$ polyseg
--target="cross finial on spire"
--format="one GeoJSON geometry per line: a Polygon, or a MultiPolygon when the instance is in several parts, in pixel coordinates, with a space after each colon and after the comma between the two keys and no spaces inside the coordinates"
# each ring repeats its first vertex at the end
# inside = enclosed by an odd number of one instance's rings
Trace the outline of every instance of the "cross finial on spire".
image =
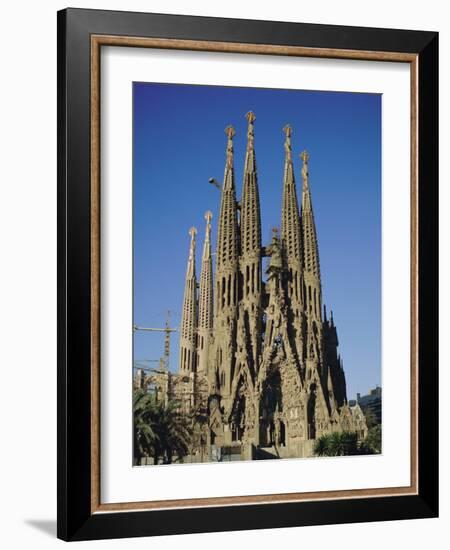
{"type": "Polygon", "coordinates": [[[213,216],[211,210],[210,212],[209,210],[205,212],[204,217],[206,221],[205,236],[203,251],[203,260],[204,262],[205,258],[210,258],[210,242],[211,224],[211,220],[213,216]]]}
{"type": "Polygon", "coordinates": [[[309,176],[308,165],[309,155],[307,151],[305,150],[300,153],[300,156],[303,162],[302,173],[302,177],[304,181],[304,185],[305,185],[307,189],[308,185],[308,174],[309,176]]]}
{"type": "Polygon", "coordinates": [[[225,135],[226,133],[228,139],[227,144],[227,149],[226,153],[227,157],[227,161],[226,164],[227,168],[232,168],[233,160],[233,144],[232,140],[236,132],[235,131],[233,126],[229,125],[225,128],[225,135]]]}
{"type": "Polygon", "coordinates": [[[249,124],[252,124],[256,119],[256,118],[255,114],[251,111],[249,111],[248,113],[247,111],[246,117],[248,121],[249,124]]]}
{"type": "Polygon", "coordinates": [[[292,127],[288,124],[284,126],[283,131],[288,139],[289,138],[290,138],[292,134],[292,127]]]}
{"type": "Polygon", "coordinates": [[[232,125],[228,125],[225,129],[225,133],[230,141],[231,140],[232,140],[236,132],[235,131],[233,126],[232,125]]]}
{"type": "Polygon", "coordinates": [[[208,241],[208,243],[210,238],[211,224],[211,220],[213,216],[211,210],[210,212],[209,210],[205,212],[204,217],[206,221],[206,226],[205,241],[208,241]]]}
{"type": "Polygon", "coordinates": [[[285,150],[287,157],[290,163],[292,159],[291,148],[291,142],[292,128],[288,123],[285,127],[284,125],[283,131],[286,137],[285,142],[285,150]]]}
{"type": "Polygon", "coordinates": [[[196,238],[197,230],[195,227],[191,227],[189,230],[189,234],[191,238],[191,248],[194,248],[195,246],[195,242],[196,238]]]}
{"type": "Polygon", "coordinates": [[[189,234],[191,238],[190,242],[189,251],[188,268],[186,277],[189,278],[195,277],[195,260],[196,238],[197,230],[194,226],[189,229],[189,234]]]}
{"type": "Polygon", "coordinates": [[[249,111],[246,115],[247,121],[248,119],[247,141],[247,151],[253,150],[254,144],[254,124],[253,124],[256,119],[255,114],[251,111],[249,111]]]}

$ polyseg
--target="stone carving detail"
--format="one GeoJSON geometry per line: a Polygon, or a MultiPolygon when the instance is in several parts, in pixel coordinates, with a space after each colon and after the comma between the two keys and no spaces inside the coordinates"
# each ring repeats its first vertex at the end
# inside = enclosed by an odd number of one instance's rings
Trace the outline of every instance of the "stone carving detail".
{"type": "Polygon", "coordinates": [[[195,265],[195,232],[192,231],[183,309],[181,346],[184,354],[180,361],[180,373],[201,373],[208,381],[209,443],[223,447],[237,445],[247,448],[262,449],[270,447],[280,456],[297,456],[302,443],[332,431],[353,430],[362,436],[367,430],[363,414],[347,405],[345,376],[338,348],[337,332],[332,315],[328,321],[325,308],[322,315],[322,289],[318,246],[309,179],[309,155],[305,150],[301,154],[302,197],[300,209],[297,194],[292,153],[292,127],[285,125],[285,160],[280,231],[274,227],[271,242],[264,248],[261,238],[261,222],[255,148],[255,114],[250,112],[246,115],[248,126],[241,201],[236,200],[233,141],[236,132],[230,125],[226,129],[227,141],[224,179],[221,188],[220,214],[217,222],[216,265],[213,274],[210,236],[212,215],[207,211],[200,288],[197,292],[195,265]],[[263,258],[266,262],[266,277],[263,277],[263,258]]]}

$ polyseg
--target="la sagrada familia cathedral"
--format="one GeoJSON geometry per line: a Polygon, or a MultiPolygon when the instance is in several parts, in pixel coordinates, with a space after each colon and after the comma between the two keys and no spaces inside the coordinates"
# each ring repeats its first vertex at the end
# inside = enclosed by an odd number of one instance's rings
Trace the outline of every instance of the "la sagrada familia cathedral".
{"type": "Polygon", "coordinates": [[[205,213],[206,225],[199,285],[196,274],[196,228],[191,228],[180,336],[179,376],[194,384],[203,378],[207,394],[207,441],[209,447],[235,447],[240,449],[241,458],[263,458],[272,454],[282,457],[311,456],[314,439],[325,433],[344,430],[356,431],[361,438],[366,435],[367,429],[364,416],[358,406],[348,407],[345,376],[338,350],[338,339],[332,313],[329,318],[323,305],[318,245],[309,180],[307,151],[301,152],[302,168],[301,209],[298,200],[291,143],[292,127],[285,126],[285,154],[280,230],[273,228],[271,243],[262,243],[260,207],[254,140],[255,115],[249,111],[246,152],[241,199],[237,201],[233,152],[234,129],[229,125],[225,130],[227,138],[225,171],[222,185],[214,270],[211,246],[211,212],[205,213]]]}

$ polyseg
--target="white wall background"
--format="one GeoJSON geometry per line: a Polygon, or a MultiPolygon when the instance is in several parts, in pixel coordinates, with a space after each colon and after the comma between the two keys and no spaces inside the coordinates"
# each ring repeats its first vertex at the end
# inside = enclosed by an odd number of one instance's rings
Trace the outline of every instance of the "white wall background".
{"type": "MultiPolygon", "coordinates": [[[[0,539],[2,547],[11,549],[32,547],[37,550],[64,544],[55,539],[56,497],[56,10],[66,7],[66,3],[55,0],[38,3],[27,1],[5,4],[2,9],[0,111],[0,336],[0,407],[1,429],[0,476],[0,539]]],[[[443,1],[438,0],[399,2],[385,0],[369,3],[354,0],[306,2],[229,0],[225,3],[198,0],[187,5],[183,0],[126,1],[76,1],[76,7],[126,10],[383,27],[435,30],[440,32],[440,98],[450,98],[450,21],[443,1]]],[[[441,468],[441,519],[427,520],[180,536],[151,539],[152,548],[194,548],[200,545],[218,549],[249,547],[266,548],[315,545],[318,549],[342,545],[347,546],[364,545],[365,549],[391,547],[399,543],[411,550],[418,549],[448,538],[450,514],[449,469],[441,468]]],[[[441,101],[441,122],[441,282],[450,280],[448,235],[450,231],[449,200],[449,178],[448,151],[450,147],[449,101],[441,101]]],[[[444,358],[441,374],[441,464],[448,465],[450,450],[448,428],[450,417],[444,393],[450,382],[448,365],[444,358]]],[[[84,543],[83,547],[148,548],[149,538],[84,543]]],[[[449,330],[449,285],[441,287],[441,333],[444,344],[449,330]]]]}

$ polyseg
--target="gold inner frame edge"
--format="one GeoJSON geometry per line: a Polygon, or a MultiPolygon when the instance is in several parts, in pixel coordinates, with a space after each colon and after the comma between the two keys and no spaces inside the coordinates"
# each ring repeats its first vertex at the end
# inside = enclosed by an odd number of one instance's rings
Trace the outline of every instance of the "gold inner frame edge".
{"type": "Polygon", "coordinates": [[[91,35],[90,98],[91,125],[90,129],[91,239],[91,394],[91,513],[209,507],[292,502],[303,502],[315,500],[335,500],[339,499],[413,495],[418,494],[418,273],[418,72],[418,55],[409,53],[356,50],[242,43],[100,35],[91,35]],[[411,486],[401,487],[256,495],[113,503],[103,504],[100,499],[100,309],[100,196],[101,190],[100,159],[100,52],[102,46],[135,47],[145,48],[269,55],[381,61],[410,63],[410,90],[411,110],[410,115],[411,185],[410,190],[411,264],[410,268],[411,294],[411,456],[410,464],[411,486]]]}

